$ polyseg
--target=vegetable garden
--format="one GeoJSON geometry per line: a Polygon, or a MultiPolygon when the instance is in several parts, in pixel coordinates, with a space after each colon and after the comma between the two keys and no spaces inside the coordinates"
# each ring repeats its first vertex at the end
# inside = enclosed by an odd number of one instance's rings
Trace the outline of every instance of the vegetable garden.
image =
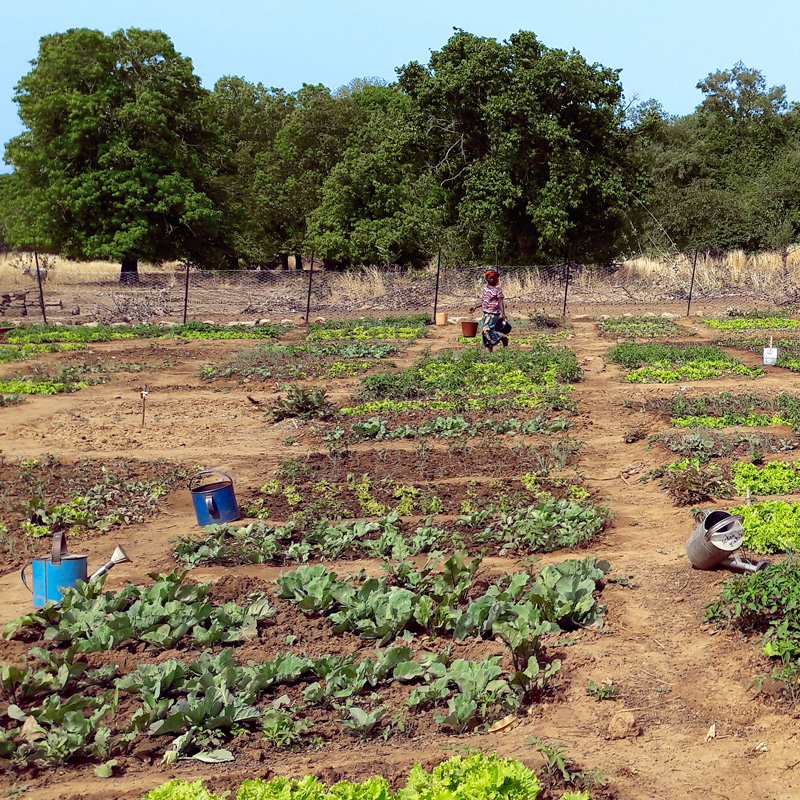
{"type": "Polygon", "coordinates": [[[192,326],[73,329],[19,328],[0,350],[0,391],[15,396],[2,404],[0,548],[5,604],[0,649],[0,764],[9,797],[161,798],[270,797],[442,797],[632,798],[700,785],[729,792],[750,778],[735,770],[720,783],[715,769],[696,766],[702,747],[715,747],[714,763],[760,752],[764,770],[779,776],[792,726],[800,648],[791,599],[799,583],[791,553],[800,543],[800,463],[796,456],[800,401],[795,390],[734,345],[708,342],[728,330],[706,326],[695,332],[665,318],[616,318],[564,328],[536,314],[516,327],[511,347],[488,355],[453,329],[432,327],[424,316],[323,322],[305,328],[192,326]],[[51,532],[64,530],[71,547],[99,565],[122,542],[134,562],[66,592],[61,605],[34,610],[17,574],[21,565],[48,552],[51,532]],[[682,551],[697,507],[731,509],[745,518],[746,549],[774,564],[753,578],[692,570],[682,551]],[[196,526],[185,483],[204,466],[230,471],[244,520],[196,526]],[[668,769],[652,762],[660,741],[676,760],[668,769]],[[662,384],[695,380],[689,392],[662,384]],[[43,391],[25,394],[22,381],[43,391]]]}

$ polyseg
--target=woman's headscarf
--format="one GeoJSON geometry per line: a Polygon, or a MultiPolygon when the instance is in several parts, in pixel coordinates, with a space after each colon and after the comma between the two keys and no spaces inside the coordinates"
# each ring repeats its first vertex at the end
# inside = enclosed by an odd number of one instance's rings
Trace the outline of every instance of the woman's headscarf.
{"type": "Polygon", "coordinates": [[[485,280],[489,281],[488,280],[493,277],[499,279],[499,275],[497,271],[495,270],[487,270],[485,273],[485,280]]]}

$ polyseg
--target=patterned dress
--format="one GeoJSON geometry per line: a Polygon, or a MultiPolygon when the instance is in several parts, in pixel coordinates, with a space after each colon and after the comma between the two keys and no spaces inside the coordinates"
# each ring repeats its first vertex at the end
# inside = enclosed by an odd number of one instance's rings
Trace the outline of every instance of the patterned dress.
{"type": "Polygon", "coordinates": [[[501,302],[505,298],[499,285],[491,286],[484,282],[481,295],[481,306],[483,313],[480,327],[482,338],[482,342],[485,347],[493,347],[501,341],[501,334],[496,330],[496,326],[501,317],[501,302]]]}

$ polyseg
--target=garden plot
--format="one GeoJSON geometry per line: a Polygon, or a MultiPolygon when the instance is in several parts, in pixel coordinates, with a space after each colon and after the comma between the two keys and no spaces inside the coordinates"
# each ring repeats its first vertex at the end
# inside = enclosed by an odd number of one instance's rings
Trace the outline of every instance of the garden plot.
{"type": "Polygon", "coordinates": [[[603,337],[612,338],[664,338],[683,337],[695,335],[695,331],[677,324],[673,320],[652,316],[643,316],[639,317],[613,317],[602,320],[597,324],[603,337]]]}
{"type": "Polygon", "coordinates": [[[667,383],[708,379],[734,375],[742,377],[757,378],[763,376],[764,370],[758,367],[748,367],[736,358],[713,346],[696,344],[671,344],[653,343],[647,344],[627,343],[614,346],[607,351],[606,358],[629,370],[624,379],[632,383],[667,383]]]}
{"type": "MultiPolygon", "coordinates": [[[[693,430],[671,426],[668,417],[758,413],[794,416],[789,390],[783,400],[631,411],[635,402],[675,393],[671,387],[631,386],[606,369],[577,370],[578,361],[600,362],[608,346],[592,323],[576,322],[566,348],[537,344],[490,355],[459,349],[452,328],[425,328],[425,338],[307,340],[297,329],[277,338],[274,347],[384,345],[401,348],[361,374],[333,376],[324,365],[331,355],[294,353],[307,376],[201,378],[203,367],[227,369],[243,352],[272,348],[272,342],[160,340],[152,354],[146,341],[92,343],[93,357],[168,366],[139,373],[110,372],[107,382],[57,397],[31,396],[24,405],[3,407],[5,467],[55,451],[70,466],[87,446],[99,467],[123,447],[140,458],[227,469],[234,478],[239,503],[260,517],[204,530],[195,526],[186,486],[177,483],[125,537],[132,559],[62,612],[40,614],[0,644],[7,694],[0,700],[1,778],[19,796],[139,799],[169,778],[202,779],[215,794],[235,793],[245,778],[315,774],[328,785],[343,778],[359,784],[378,772],[399,789],[417,762],[429,773],[463,746],[513,757],[534,770],[548,800],[568,788],[588,788],[594,800],[629,800],[702,791],[758,797],[766,779],[791,793],[794,727],[790,691],[769,696],[746,684],[784,661],[730,633],[710,637],[703,610],[720,594],[720,573],[689,570],[682,547],[694,523],[687,507],[676,507],[655,482],[638,479],[709,445],[672,441],[687,453],[647,440],[650,435],[726,437],[729,462],[751,460],[751,452],[794,460],[792,429],[693,430]],[[151,387],[144,430],[137,388],[145,379],[151,387]],[[624,441],[633,423],[644,425],[645,436],[624,441]],[[566,536],[553,535],[548,516],[562,520],[566,536]],[[608,772],[606,787],[599,785],[596,765],[608,772]]],[[[11,573],[1,579],[6,623],[29,598],[11,573]]],[[[115,533],[93,528],[84,540],[91,556],[110,551],[115,533]]],[[[732,398],[753,384],[735,373],[723,378],[732,398]]],[[[34,363],[52,363],[84,356],[80,352],[39,354],[34,363]]],[[[764,399],[779,386],[769,375],[758,383],[764,399]]],[[[725,610],[718,619],[736,631],[739,623],[725,610]]],[[[730,509],[743,501],[734,494],[720,504],[730,509]]]]}
{"type": "Polygon", "coordinates": [[[244,735],[276,749],[319,745],[343,735],[359,739],[406,737],[443,728],[462,733],[518,711],[543,697],[562,662],[548,654],[545,642],[567,630],[601,623],[603,610],[592,595],[609,566],[592,558],[559,562],[534,574],[522,572],[477,578],[482,560],[457,551],[436,572],[432,563],[418,572],[410,562],[387,563],[385,578],[343,577],[319,564],[281,574],[268,591],[250,594],[246,602],[215,602],[209,585],[185,583],[186,573],[154,574],[152,585],[126,587],[120,592],[102,592],[102,581],[67,592],[59,609],[52,605],[10,623],[2,633],[8,641],[22,637],[31,648],[18,665],[4,665],[0,680],[11,722],[0,736],[0,755],[19,766],[61,764],[74,760],[94,762],[110,773],[135,751],[161,755],[166,763],[198,753],[224,761],[234,755],[220,747],[244,735]],[[130,649],[141,655],[134,670],[106,660],[99,667],[90,654],[130,649]],[[210,655],[209,647],[246,644],[262,658],[242,664],[231,647],[210,655]],[[302,616],[311,617],[316,656],[310,656],[302,616]],[[164,650],[180,650],[180,657],[157,659],[164,650]],[[35,737],[23,735],[22,726],[37,730],[35,737]]]}
{"type": "Polygon", "coordinates": [[[60,530],[68,530],[71,541],[76,543],[130,526],[140,524],[157,515],[163,498],[179,483],[183,483],[188,475],[186,468],[166,462],[143,462],[130,459],[120,459],[103,464],[87,459],[65,464],[56,456],[49,454],[38,458],[24,459],[16,463],[5,461],[0,468],[0,484],[2,488],[2,509],[0,513],[0,562],[4,571],[28,563],[33,556],[50,552],[52,532],[60,530]]]}

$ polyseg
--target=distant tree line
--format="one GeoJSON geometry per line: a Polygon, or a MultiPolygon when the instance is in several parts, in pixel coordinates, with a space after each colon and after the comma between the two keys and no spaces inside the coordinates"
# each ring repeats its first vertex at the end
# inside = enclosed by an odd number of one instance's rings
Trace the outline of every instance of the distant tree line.
{"type": "Polygon", "coordinates": [[[587,62],[578,52],[547,48],[531,32],[518,32],[503,43],[458,30],[425,66],[415,61],[398,68],[396,83],[360,78],[333,93],[324,86],[305,85],[294,94],[234,77],[221,78],[210,92],[202,87],[190,63],[162,32],[131,29],[111,33],[77,29],[42,38],[32,70],[17,83],[15,99],[26,131],[6,144],[5,159],[14,172],[0,178],[0,238],[18,247],[37,248],[73,258],[119,260],[123,275],[135,276],[137,262],[185,258],[205,268],[287,265],[289,257],[312,253],[330,267],[369,264],[422,265],[440,251],[451,261],[514,264],[566,262],[603,263],[627,253],[674,248],[784,248],[800,239],[800,104],[788,104],[783,86],[768,88],[760,71],[738,64],[698,82],[705,98],[692,115],[671,118],[654,100],[626,108],[618,71],[587,62]]]}

